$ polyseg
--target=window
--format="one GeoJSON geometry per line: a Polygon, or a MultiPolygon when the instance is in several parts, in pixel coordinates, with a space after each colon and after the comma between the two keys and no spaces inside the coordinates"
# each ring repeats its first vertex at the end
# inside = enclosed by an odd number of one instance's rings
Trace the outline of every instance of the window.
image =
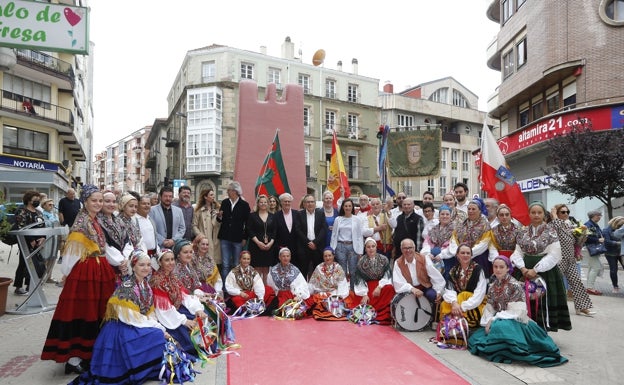
{"type": "MultiPolygon", "coordinates": [[[[453,149],[451,152],[451,169],[453,170],[457,170],[458,168],[458,158],[459,150],[453,149]]],[[[451,184],[455,185],[454,183],[451,184]]]]}
{"type": "Polygon", "coordinates": [[[408,180],[406,181],[399,182],[401,187],[399,190],[404,192],[406,195],[407,196],[413,196],[413,189],[412,182],[408,180]]]}
{"type": "Polygon", "coordinates": [[[241,78],[244,79],[254,79],[254,65],[249,63],[243,63],[245,62],[241,63],[241,78]]]}
{"type": "Polygon", "coordinates": [[[3,129],[3,152],[6,154],[18,155],[47,160],[49,159],[48,144],[49,138],[48,134],[39,132],[5,125],[3,129]]]}
{"type": "Polygon", "coordinates": [[[536,120],[540,118],[544,115],[543,112],[543,101],[541,98],[539,101],[533,102],[531,109],[532,111],[532,120],[536,120]]]}
{"type": "Polygon", "coordinates": [[[448,88],[441,88],[433,92],[429,98],[429,100],[436,102],[443,103],[448,103],[448,98],[447,96],[448,92],[448,88]]]}
{"type": "Polygon", "coordinates": [[[503,18],[502,19],[503,23],[504,23],[513,15],[514,11],[514,0],[503,0],[502,5],[503,18]]]}
{"type": "Polygon", "coordinates": [[[326,92],[325,96],[328,98],[336,98],[336,81],[331,79],[326,79],[325,85],[326,87],[326,92]]]}
{"type": "Polygon", "coordinates": [[[354,139],[358,138],[358,116],[354,114],[348,114],[347,120],[348,122],[348,134],[349,138],[354,139]]]}
{"type": "Polygon", "coordinates": [[[504,54],[502,59],[503,63],[503,78],[507,78],[508,77],[513,73],[514,69],[514,54],[513,50],[511,50],[504,54]]]}
{"type": "Polygon", "coordinates": [[[447,168],[447,162],[448,152],[448,148],[442,148],[441,151],[441,168],[442,170],[446,170],[447,168]]]}
{"type": "Polygon", "coordinates": [[[29,98],[32,104],[49,110],[51,106],[51,88],[45,85],[33,82],[33,81],[9,74],[5,72],[3,75],[3,97],[9,99],[17,101],[21,103],[25,98],[29,98]]]}
{"type": "Polygon", "coordinates": [[[562,92],[563,102],[564,107],[573,106],[576,104],[576,84],[577,83],[573,82],[564,87],[562,92]]]}
{"type": "Polygon", "coordinates": [[[325,113],[325,129],[327,134],[332,134],[333,130],[335,129],[336,117],[336,113],[335,111],[327,110],[325,113]]]}
{"type": "Polygon", "coordinates": [[[522,127],[528,124],[529,122],[529,110],[527,106],[526,108],[522,109],[519,114],[519,127],[522,127]]]}
{"type": "Polygon", "coordinates": [[[427,179],[427,191],[435,191],[435,184],[434,179],[427,179]]]}
{"type": "Polygon", "coordinates": [[[524,38],[516,45],[517,59],[517,68],[519,68],[523,66],[526,62],[527,58],[527,47],[526,38],[524,38]]]}
{"type": "Polygon", "coordinates": [[[527,0],[517,0],[517,9],[519,9],[526,1],[527,0]]]}
{"type": "Polygon", "coordinates": [[[310,76],[305,74],[300,73],[298,76],[298,84],[303,87],[303,90],[304,94],[309,94],[311,93],[310,84],[310,76]]]}
{"type": "Polygon", "coordinates": [[[278,68],[269,67],[268,74],[267,83],[275,83],[280,89],[281,85],[281,70],[278,68]]]}
{"type": "Polygon", "coordinates": [[[351,151],[347,154],[348,172],[348,177],[354,179],[360,179],[360,175],[358,164],[358,158],[357,153],[351,151]]]}
{"type": "Polygon", "coordinates": [[[458,106],[464,108],[469,108],[469,105],[466,99],[462,94],[462,93],[456,90],[453,90],[453,105],[458,106]]]}
{"type": "Polygon", "coordinates": [[[208,82],[215,81],[216,79],[216,66],[215,61],[210,61],[208,62],[203,62],[202,65],[202,82],[208,82]]]}
{"type": "Polygon", "coordinates": [[[555,93],[547,97],[547,111],[549,114],[559,109],[560,97],[558,92],[555,93]]]}
{"type": "Polygon", "coordinates": [[[447,191],[447,189],[446,176],[441,176],[439,179],[439,189],[438,196],[442,197],[447,191]]]}
{"type": "Polygon", "coordinates": [[[397,117],[397,125],[401,127],[412,127],[414,124],[414,120],[413,116],[408,115],[398,114],[397,117]]]}
{"type": "Polygon", "coordinates": [[[309,137],[310,133],[310,111],[309,107],[304,107],[303,111],[303,115],[304,135],[309,137]]]}
{"type": "Polygon", "coordinates": [[[304,143],[304,160],[306,173],[306,177],[311,177],[310,162],[311,145],[306,143],[305,145],[304,143]]]}
{"type": "Polygon", "coordinates": [[[354,84],[350,84],[348,85],[347,94],[347,101],[356,103],[357,101],[358,103],[358,85],[354,84]]]}
{"type": "Polygon", "coordinates": [[[617,23],[616,25],[619,25],[619,23],[624,23],[624,0],[612,0],[605,3],[604,8],[604,12],[606,17],[611,21],[617,23]]]}
{"type": "Polygon", "coordinates": [[[469,170],[470,156],[470,152],[468,151],[462,151],[462,172],[468,172],[469,170]]]}

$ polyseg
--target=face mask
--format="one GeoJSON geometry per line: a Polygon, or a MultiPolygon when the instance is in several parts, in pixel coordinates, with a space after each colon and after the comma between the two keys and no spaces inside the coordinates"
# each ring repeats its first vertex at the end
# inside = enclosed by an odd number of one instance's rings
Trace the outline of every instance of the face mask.
{"type": "Polygon", "coordinates": [[[32,204],[32,206],[36,208],[37,207],[41,204],[40,203],[39,201],[33,201],[32,204]]]}

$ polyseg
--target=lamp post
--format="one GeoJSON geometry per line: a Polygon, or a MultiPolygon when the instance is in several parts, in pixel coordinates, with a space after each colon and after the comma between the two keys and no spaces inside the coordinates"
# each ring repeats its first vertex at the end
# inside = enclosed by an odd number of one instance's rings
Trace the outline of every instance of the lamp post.
{"type": "Polygon", "coordinates": [[[187,119],[187,115],[181,112],[176,112],[175,115],[179,117],[180,117],[180,134],[179,132],[180,137],[179,156],[179,160],[178,158],[179,164],[179,178],[181,181],[182,177],[182,168],[183,170],[182,163],[182,154],[183,150],[182,135],[182,122],[186,120],[187,119]]]}

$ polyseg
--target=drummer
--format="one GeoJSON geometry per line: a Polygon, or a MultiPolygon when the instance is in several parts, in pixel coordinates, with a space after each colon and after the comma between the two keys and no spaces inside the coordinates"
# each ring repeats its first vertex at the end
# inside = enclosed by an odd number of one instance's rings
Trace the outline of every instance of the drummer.
{"type": "Polygon", "coordinates": [[[409,238],[405,238],[400,242],[401,250],[401,256],[395,261],[392,278],[393,285],[397,294],[410,292],[418,298],[424,296],[432,302],[440,303],[445,284],[445,281],[440,271],[435,268],[432,261],[419,253],[415,249],[415,244],[413,240],[409,238]]]}

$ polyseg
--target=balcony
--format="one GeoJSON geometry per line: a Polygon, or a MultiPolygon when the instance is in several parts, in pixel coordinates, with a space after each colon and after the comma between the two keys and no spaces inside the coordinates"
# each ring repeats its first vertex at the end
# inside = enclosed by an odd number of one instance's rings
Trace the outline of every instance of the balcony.
{"type": "Polygon", "coordinates": [[[68,133],[72,133],[73,131],[74,118],[71,110],[60,106],[47,103],[34,99],[31,100],[36,114],[29,113],[23,110],[22,102],[26,97],[6,90],[2,90],[2,97],[0,100],[0,109],[9,112],[13,112],[36,119],[40,119],[64,126],[68,128],[68,133]]]}
{"type": "Polygon", "coordinates": [[[347,175],[350,181],[369,181],[369,167],[361,167],[357,166],[355,167],[348,167],[346,171],[347,171],[347,175]]]}
{"type": "Polygon", "coordinates": [[[180,131],[176,129],[169,129],[166,136],[165,140],[166,140],[165,146],[168,147],[178,147],[180,143],[180,131]]]}
{"type": "Polygon", "coordinates": [[[17,62],[18,64],[41,73],[45,74],[62,81],[59,85],[61,86],[61,89],[73,89],[75,80],[74,71],[71,64],[46,54],[42,52],[25,49],[16,49],[17,62]]]}
{"type": "Polygon", "coordinates": [[[139,145],[136,145],[132,147],[132,151],[136,153],[138,153],[142,152],[143,148],[143,147],[139,145]]]}
{"type": "Polygon", "coordinates": [[[345,139],[349,142],[355,144],[364,144],[369,142],[362,142],[367,140],[369,130],[368,128],[348,126],[349,125],[330,124],[326,124],[323,126],[324,132],[323,140],[332,140],[332,130],[336,130],[336,135],[338,138],[345,139]]]}
{"type": "Polygon", "coordinates": [[[157,155],[155,154],[150,154],[145,163],[145,168],[153,168],[156,166],[157,160],[157,155]]]}
{"type": "Polygon", "coordinates": [[[306,173],[306,181],[309,182],[315,182],[317,181],[317,177],[315,176],[311,176],[311,169],[310,165],[306,165],[305,167],[306,173]]]}

